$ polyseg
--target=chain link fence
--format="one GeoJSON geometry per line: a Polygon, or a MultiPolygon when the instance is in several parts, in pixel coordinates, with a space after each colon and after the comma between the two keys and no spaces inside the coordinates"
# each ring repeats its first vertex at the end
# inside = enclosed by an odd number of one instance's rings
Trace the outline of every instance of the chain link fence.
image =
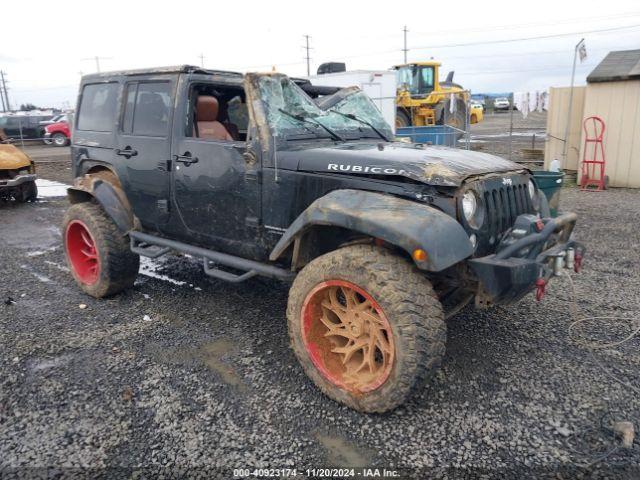
{"type": "Polygon", "coordinates": [[[546,138],[546,125],[547,113],[544,108],[544,96],[534,99],[527,94],[519,94],[527,96],[516,101],[513,100],[519,95],[511,93],[503,97],[486,98],[484,106],[484,118],[482,122],[470,126],[470,146],[472,150],[480,151],[500,156],[525,165],[532,169],[541,169],[544,162],[544,150],[546,138]]]}

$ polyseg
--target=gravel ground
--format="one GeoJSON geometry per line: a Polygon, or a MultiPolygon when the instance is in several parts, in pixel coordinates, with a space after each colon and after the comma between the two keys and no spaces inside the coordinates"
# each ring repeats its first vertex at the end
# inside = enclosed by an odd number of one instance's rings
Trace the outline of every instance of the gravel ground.
{"type": "MultiPolygon", "coordinates": [[[[603,414],[638,422],[640,384],[637,373],[640,366],[639,338],[594,354],[569,338],[571,285],[566,278],[555,279],[541,304],[530,296],[514,306],[484,311],[465,310],[449,322],[447,353],[442,370],[430,384],[403,407],[384,415],[365,415],[347,409],[323,396],[306,378],[288,346],[285,315],[287,286],[258,278],[236,286],[207,278],[193,259],[173,256],[161,263],[146,262],[135,288],[112,299],[96,300],[81,294],[68,273],[60,246],[59,226],[67,203],[62,199],[47,199],[33,205],[0,204],[0,275],[2,279],[0,312],[0,476],[15,477],[55,472],[70,475],[89,468],[92,476],[128,476],[140,468],[144,474],[233,478],[233,468],[361,466],[401,470],[400,478],[446,477],[451,478],[576,478],[639,478],[640,446],[617,450],[600,462],[596,453],[617,444],[599,426],[603,414]]],[[[563,206],[581,215],[577,235],[589,248],[583,274],[573,276],[578,304],[589,315],[638,317],[640,288],[640,240],[637,225],[640,191],[620,190],[585,194],[573,189],[563,189],[563,206]]],[[[598,341],[608,341],[625,333],[615,324],[602,321],[575,332],[598,341]]]]}

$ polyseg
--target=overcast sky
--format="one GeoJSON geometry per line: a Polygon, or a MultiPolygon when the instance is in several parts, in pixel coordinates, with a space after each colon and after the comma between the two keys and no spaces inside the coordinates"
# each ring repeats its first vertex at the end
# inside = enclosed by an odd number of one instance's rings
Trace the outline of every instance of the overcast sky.
{"type": "Polygon", "coordinates": [[[5,2],[2,7],[0,69],[7,73],[11,105],[29,102],[42,106],[74,106],[79,75],[97,71],[94,56],[101,56],[100,65],[102,71],[182,64],[200,65],[203,54],[205,67],[243,71],[276,69],[291,75],[306,75],[304,35],[310,34],[312,74],[320,63],[328,61],[346,61],[348,69],[386,69],[403,61],[403,26],[408,28],[409,61],[435,59],[443,62],[443,74],[455,69],[455,81],[475,92],[527,91],[569,84],[574,45],[584,36],[589,57],[577,69],[576,84],[584,83],[586,76],[608,51],[640,48],[640,3],[636,0],[610,0],[606,2],[543,0],[528,3],[512,1],[434,2],[406,0],[402,2],[317,0],[313,2],[253,0],[226,2],[183,0],[179,2],[105,0],[100,2],[31,0],[27,2],[5,2]]]}

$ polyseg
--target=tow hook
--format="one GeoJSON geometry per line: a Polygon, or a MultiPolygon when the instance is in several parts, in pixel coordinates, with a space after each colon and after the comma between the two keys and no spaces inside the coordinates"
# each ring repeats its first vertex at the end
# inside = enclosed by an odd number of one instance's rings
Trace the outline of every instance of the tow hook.
{"type": "Polygon", "coordinates": [[[579,273],[581,269],[581,266],[583,258],[582,252],[577,251],[575,252],[574,263],[574,271],[575,273],[579,273]]]}
{"type": "Polygon", "coordinates": [[[537,301],[541,301],[545,295],[545,291],[547,282],[544,278],[538,278],[535,283],[536,287],[536,299],[537,301]]]}

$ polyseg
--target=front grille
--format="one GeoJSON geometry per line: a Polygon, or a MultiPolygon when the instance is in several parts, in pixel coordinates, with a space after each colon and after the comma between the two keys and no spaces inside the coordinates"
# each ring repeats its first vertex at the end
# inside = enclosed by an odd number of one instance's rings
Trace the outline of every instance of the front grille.
{"type": "Polygon", "coordinates": [[[487,216],[486,220],[488,228],[488,234],[496,239],[507,230],[512,227],[518,215],[533,212],[533,206],[529,196],[527,184],[502,185],[497,188],[493,188],[484,192],[484,198],[487,216]]]}
{"type": "Polygon", "coordinates": [[[485,212],[484,220],[478,229],[474,229],[467,225],[464,225],[468,232],[477,234],[478,245],[474,256],[483,256],[494,252],[504,233],[510,229],[519,215],[527,213],[536,213],[528,193],[528,175],[522,174],[505,174],[507,175],[487,178],[476,182],[471,186],[478,194],[484,206],[485,212]]]}

